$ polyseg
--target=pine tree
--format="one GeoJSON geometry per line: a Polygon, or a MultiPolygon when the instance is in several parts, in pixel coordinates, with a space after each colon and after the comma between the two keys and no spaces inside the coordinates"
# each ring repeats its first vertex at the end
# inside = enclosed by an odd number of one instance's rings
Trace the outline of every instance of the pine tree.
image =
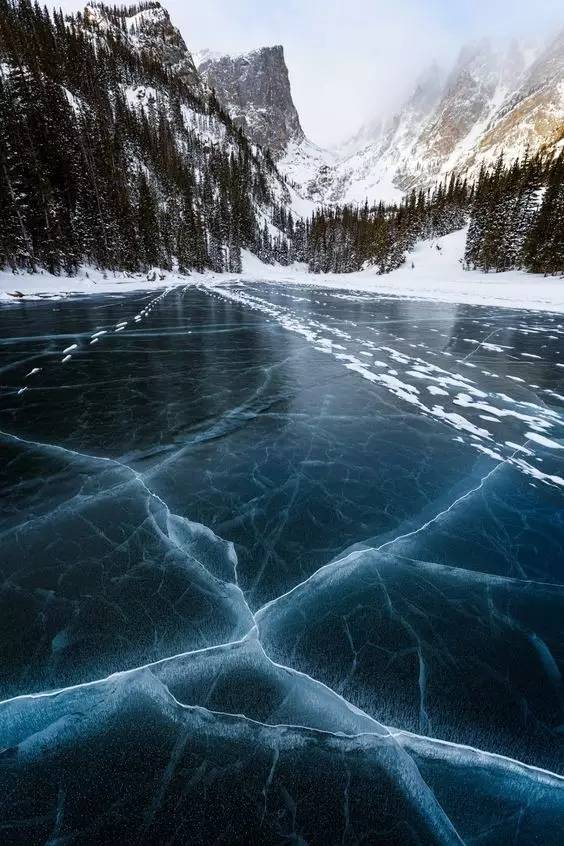
{"type": "Polygon", "coordinates": [[[137,225],[139,240],[139,246],[145,267],[159,266],[160,259],[159,240],[159,226],[157,202],[144,174],[140,173],[138,180],[138,192],[137,225]]]}
{"type": "Polygon", "coordinates": [[[530,271],[548,274],[564,274],[564,150],[551,165],[548,178],[548,182],[538,214],[532,226],[524,248],[525,264],[530,271]]]}

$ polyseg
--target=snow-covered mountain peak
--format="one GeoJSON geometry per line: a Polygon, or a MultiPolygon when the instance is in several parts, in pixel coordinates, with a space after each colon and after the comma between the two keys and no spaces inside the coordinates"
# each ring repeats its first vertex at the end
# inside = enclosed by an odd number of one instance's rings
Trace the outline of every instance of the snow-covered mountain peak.
{"type": "MultiPolygon", "coordinates": [[[[506,158],[521,158],[528,148],[532,154],[544,147],[550,149],[564,142],[564,31],[545,45],[527,41],[514,41],[502,46],[483,39],[464,45],[448,74],[434,64],[426,69],[414,85],[412,93],[391,119],[374,118],[339,150],[338,160],[314,173],[305,174],[302,184],[304,192],[326,203],[395,200],[411,189],[426,188],[456,172],[474,177],[482,163],[490,164],[503,152],[506,158]]],[[[295,173],[296,167],[288,154],[281,162],[282,171],[295,173]]]]}
{"type": "Polygon", "coordinates": [[[282,45],[273,45],[237,55],[218,55],[205,50],[198,55],[198,69],[205,82],[216,91],[219,100],[237,125],[241,126],[254,143],[270,149],[276,159],[282,156],[290,143],[299,144],[305,139],[296,108],[293,101],[288,71],[282,45]]]}
{"type": "Polygon", "coordinates": [[[195,65],[198,69],[204,62],[211,61],[216,61],[220,59],[225,55],[220,52],[216,51],[206,48],[200,50],[196,50],[192,53],[195,65]]]}
{"type": "Polygon", "coordinates": [[[125,36],[132,47],[147,54],[167,66],[189,86],[196,94],[202,94],[204,90],[192,56],[180,32],[172,23],[168,11],[156,0],[132,7],[123,14],[123,10],[116,10],[97,2],[91,2],[85,7],[84,18],[86,23],[102,32],[114,29],[119,30],[121,37],[125,36]]]}
{"type": "Polygon", "coordinates": [[[483,161],[490,163],[503,153],[507,160],[522,157],[527,151],[534,153],[541,149],[554,150],[564,137],[564,31],[562,31],[541,49],[522,50],[525,59],[524,68],[514,87],[509,92],[497,111],[469,159],[470,166],[475,168],[483,161]]]}

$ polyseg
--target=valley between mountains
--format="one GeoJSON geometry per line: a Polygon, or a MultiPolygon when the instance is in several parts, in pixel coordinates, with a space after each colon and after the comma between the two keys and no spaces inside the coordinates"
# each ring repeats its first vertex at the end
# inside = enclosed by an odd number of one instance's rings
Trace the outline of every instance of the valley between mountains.
{"type": "Polygon", "coordinates": [[[366,125],[342,151],[324,151],[307,140],[294,104],[282,46],[232,56],[191,52],[168,12],[156,1],[121,8],[92,3],[77,15],[51,14],[23,0],[0,0],[0,703],[0,841],[8,846],[107,844],[207,844],[560,846],[564,829],[564,227],[564,42],[561,34],[533,48],[515,43],[507,53],[483,42],[464,48],[452,69],[429,68],[393,119],[366,125]]]}

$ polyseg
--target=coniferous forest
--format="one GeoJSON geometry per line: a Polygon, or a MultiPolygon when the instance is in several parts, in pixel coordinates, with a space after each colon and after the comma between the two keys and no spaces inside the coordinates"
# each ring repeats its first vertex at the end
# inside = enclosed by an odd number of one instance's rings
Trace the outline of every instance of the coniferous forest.
{"type": "Polygon", "coordinates": [[[148,54],[132,50],[120,27],[125,10],[106,11],[114,25],[99,38],[92,23],[82,15],[66,18],[23,0],[0,0],[0,205],[3,213],[0,234],[0,265],[31,270],[41,267],[55,273],[74,273],[80,264],[92,264],[102,268],[135,271],[153,267],[188,269],[240,270],[242,246],[261,254],[264,239],[260,214],[271,216],[275,201],[273,187],[283,194],[269,154],[254,150],[222,111],[213,93],[202,98],[177,76],[148,54]]]}
{"type": "Polygon", "coordinates": [[[564,150],[558,157],[545,159],[541,156],[507,165],[500,159],[493,170],[481,172],[473,194],[465,259],[468,267],[489,271],[520,269],[546,274],[564,274],[564,150]]]}
{"type": "Polygon", "coordinates": [[[432,190],[413,192],[399,205],[321,208],[305,221],[291,213],[289,192],[268,151],[253,147],[221,108],[214,92],[192,85],[151,53],[133,47],[125,26],[125,17],[159,4],[103,10],[111,25],[102,31],[86,14],[66,17],[31,4],[30,0],[0,0],[0,267],[74,274],[80,265],[134,272],[157,268],[187,270],[241,271],[241,249],[246,247],[268,263],[305,262],[311,272],[352,272],[370,264],[381,274],[397,268],[418,239],[439,237],[470,224],[464,266],[487,271],[521,269],[544,274],[564,274],[564,152],[554,159],[541,155],[511,164],[500,159],[491,169],[483,168],[474,184],[455,176],[432,190]]]}
{"type": "Polygon", "coordinates": [[[466,268],[497,272],[516,269],[545,274],[564,274],[564,151],[557,157],[544,157],[540,155],[507,165],[501,158],[492,169],[483,169],[474,185],[454,176],[447,183],[427,192],[412,192],[400,206],[379,205],[376,209],[347,207],[319,211],[308,224],[306,260],[312,272],[346,272],[358,270],[367,262],[382,274],[400,266],[417,240],[437,238],[462,228],[470,222],[464,261],[466,268]]]}

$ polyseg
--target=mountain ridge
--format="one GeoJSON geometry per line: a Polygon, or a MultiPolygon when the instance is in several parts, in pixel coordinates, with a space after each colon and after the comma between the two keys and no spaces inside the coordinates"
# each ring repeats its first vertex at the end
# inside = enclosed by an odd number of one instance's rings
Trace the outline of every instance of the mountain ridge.
{"type": "Polygon", "coordinates": [[[220,102],[224,105],[235,124],[243,129],[252,142],[264,147],[268,147],[275,158],[279,158],[290,142],[298,142],[306,139],[292,97],[288,71],[282,45],[273,45],[233,56],[229,55],[215,56],[211,54],[200,56],[198,70],[203,79],[215,92],[220,102]]]}
{"type": "Polygon", "coordinates": [[[243,97],[237,104],[233,95],[242,61],[249,79],[260,77],[259,58],[262,52],[278,48],[263,48],[229,58],[216,54],[206,60],[208,82],[215,83],[217,98],[236,121],[242,108],[262,110],[265,131],[253,133],[252,121],[245,127],[254,141],[270,147],[282,173],[303,197],[317,204],[399,201],[410,190],[426,189],[455,174],[476,179],[482,164],[491,166],[503,150],[508,158],[519,158],[545,148],[556,149],[564,134],[564,29],[542,46],[512,42],[502,51],[485,38],[465,45],[448,73],[434,63],[417,78],[411,95],[389,120],[378,119],[362,127],[339,151],[326,150],[309,141],[297,118],[297,132],[284,131],[290,117],[296,114],[283,52],[279,54],[278,66],[271,68],[270,89],[263,90],[259,104],[250,86],[243,97]],[[284,93],[275,102],[264,95],[270,90],[284,93]],[[213,68],[222,68],[223,74],[214,75],[213,68]]]}

